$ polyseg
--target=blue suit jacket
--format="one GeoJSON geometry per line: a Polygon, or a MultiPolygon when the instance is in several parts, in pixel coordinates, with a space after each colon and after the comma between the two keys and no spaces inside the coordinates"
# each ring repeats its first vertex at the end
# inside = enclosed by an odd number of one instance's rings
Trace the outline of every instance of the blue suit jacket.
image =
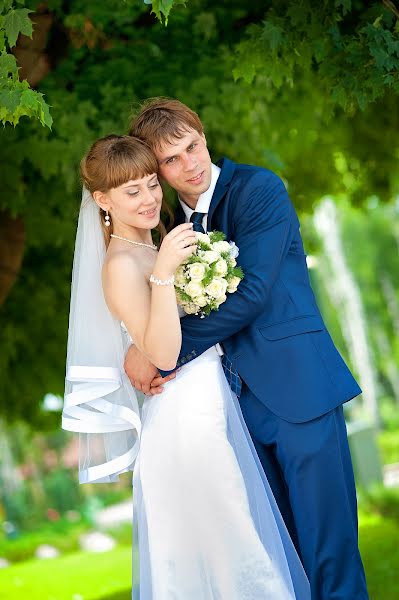
{"type": "MultiPolygon", "coordinates": [[[[268,169],[238,164],[224,158],[220,163],[221,171],[213,196],[208,215],[208,230],[221,230],[238,245],[240,253],[237,260],[245,275],[236,293],[230,294],[218,311],[203,319],[193,315],[182,318],[183,342],[177,366],[185,364],[218,342],[222,342],[225,351],[243,380],[254,394],[274,413],[287,421],[303,422],[317,417],[359,394],[361,390],[337,350],[325,326],[310,285],[298,218],[281,179],[268,169]]],[[[179,206],[176,222],[184,222],[183,212],[179,206]]]]}

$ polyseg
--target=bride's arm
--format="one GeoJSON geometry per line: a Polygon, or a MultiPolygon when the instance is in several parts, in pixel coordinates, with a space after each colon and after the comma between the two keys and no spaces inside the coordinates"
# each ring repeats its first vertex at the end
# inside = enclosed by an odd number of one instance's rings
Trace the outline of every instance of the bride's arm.
{"type": "MultiPolygon", "coordinates": [[[[150,284],[142,272],[135,258],[130,254],[120,253],[110,258],[104,266],[103,279],[104,294],[109,309],[119,320],[123,321],[136,346],[152,363],[165,370],[171,370],[175,368],[181,345],[181,331],[174,286],[150,284]]],[[[153,270],[154,277],[161,280],[169,280],[183,260],[195,251],[194,243],[196,239],[190,224],[184,224],[175,229],[164,239],[153,270]]]]}

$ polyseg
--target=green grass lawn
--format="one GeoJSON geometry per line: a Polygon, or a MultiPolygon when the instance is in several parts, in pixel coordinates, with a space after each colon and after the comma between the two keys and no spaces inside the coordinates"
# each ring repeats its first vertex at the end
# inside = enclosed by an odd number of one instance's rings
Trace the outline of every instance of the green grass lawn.
{"type": "Polygon", "coordinates": [[[398,600],[399,594],[398,576],[399,570],[399,527],[398,522],[390,519],[384,519],[378,515],[370,515],[360,513],[359,525],[360,533],[360,548],[365,568],[370,597],[370,600],[398,600]]]}
{"type": "MultiPolygon", "coordinates": [[[[131,547],[122,546],[110,552],[97,554],[80,552],[55,559],[42,561],[31,560],[0,571],[0,600],[131,600],[131,547]]],[[[384,519],[378,515],[365,514],[360,512],[360,545],[365,566],[371,600],[397,600],[398,596],[397,574],[399,570],[399,526],[396,520],[384,519]]]]}
{"type": "Polygon", "coordinates": [[[9,567],[0,571],[0,600],[91,600],[103,598],[115,600],[123,600],[130,598],[131,573],[131,547],[120,547],[112,551],[104,553],[86,553],[81,552],[67,555],[56,559],[42,560],[32,560],[9,567]]]}

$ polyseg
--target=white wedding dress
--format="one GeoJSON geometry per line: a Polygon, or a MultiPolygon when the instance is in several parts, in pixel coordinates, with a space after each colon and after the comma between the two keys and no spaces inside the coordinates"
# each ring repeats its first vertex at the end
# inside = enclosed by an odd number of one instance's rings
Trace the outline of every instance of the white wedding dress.
{"type": "Polygon", "coordinates": [[[139,566],[133,561],[133,600],[308,600],[310,596],[308,582],[284,525],[246,429],[237,399],[228,386],[217,350],[213,347],[191,362],[182,367],[175,379],[166,384],[162,394],[146,398],[143,408],[140,447],[133,474],[134,519],[134,556],[139,555],[139,566]]]}
{"type": "Polygon", "coordinates": [[[134,517],[133,522],[133,599],[141,600],[310,600],[309,584],[281,517],[243,419],[237,399],[228,386],[216,348],[212,348],[182,368],[161,395],[146,398],[141,414],[136,395],[124,371],[124,356],[131,341],[106,306],[102,288],[102,270],[106,250],[97,207],[89,192],[84,188],[75,247],[68,338],[66,380],[62,428],[79,433],[79,479],[80,483],[116,481],[120,473],[134,469],[133,480],[134,517]]]}

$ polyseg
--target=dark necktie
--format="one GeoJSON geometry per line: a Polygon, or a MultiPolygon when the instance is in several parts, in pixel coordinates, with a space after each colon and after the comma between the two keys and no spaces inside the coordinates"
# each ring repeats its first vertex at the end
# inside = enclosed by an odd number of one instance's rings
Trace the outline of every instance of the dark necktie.
{"type": "Polygon", "coordinates": [[[202,223],[203,217],[208,213],[194,212],[191,216],[190,220],[193,224],[193,230],[197,232],[204,233],[205,233],[204,227],[203,227],[202,223]]]}

